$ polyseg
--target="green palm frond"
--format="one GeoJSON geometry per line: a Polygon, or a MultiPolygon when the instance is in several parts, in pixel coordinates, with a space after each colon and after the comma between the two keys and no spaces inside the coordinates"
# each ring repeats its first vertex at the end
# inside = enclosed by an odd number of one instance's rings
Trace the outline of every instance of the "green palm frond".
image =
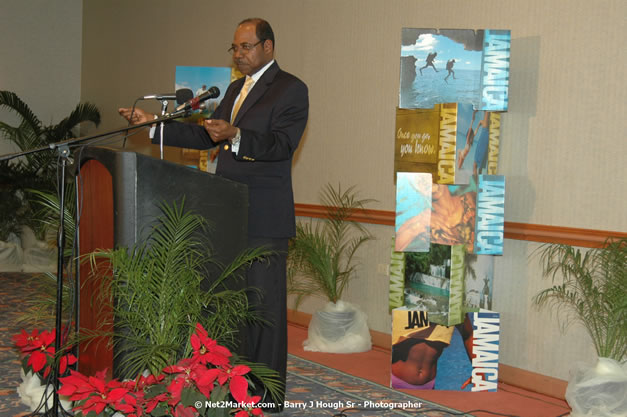
{"type": "MultiPolygon", "coordinates": [[[[29,287],[37,288],[37,291],[33,291],[33,295],[24,300],[21,313],[16,321],[31,328],[41,328],[55,322],[56,317],[57,297],[57,279],[56,274],[50,273],[42,273],[23,278],[29,282],[29,287]]],[[[73,291],[72,284],[65,280],[63,284],[63,300],[71,300],[73,296],[73,291]]],[[[70,303],[67,302],[62,304],[62,314],[64,319],[70,319],[72,312],[70,303]]]]}
{"type": "MultiPolygon", "coordinates": [[[[262,381],[270,396],[276,404],[282,403],[284,398],[285,389],[285,385],[278,372],[268,368],[267,366],[256,363],[246,361],[239,358],[235,358],[234,363],[239,365],[240,364],[248,366],[251,370],[252,377],[252,382],[256,384],[256,381],[262,381]]],[[[269,402],[267,398],[259,402],[269,402]]]]}
{"type": "Polygon", "coordinates": [[[73,133],[73,129],[83,122],[92,122],[95,126],[99,125],[101,120],[100,113],[96,106],[90,103],[79,103],[69,116],[60,121],[58,124],[48,127],[46,131],[46,139],[47,143],[57,142],[75,137],[73,133]]]}
{"type": "Polygon", "coordinates": [[[356,266],[355,255],[362,245],[373,238],[367,230],[359,223],[351,220],[352,216],[366,205],[375,200],[358,198],[354,186],[343,191],[340,185],[336,188],[328,184],[322,189],[320,197],[326,212],[326,217],[315,224],[311,221],[297,223],[296,235],[290,242],[288,261],[288,291],[296,296],[296,309],[304,297],[320,293],[334,303],[339,300],[353,277],[356,266]]]}
{"type": "MultiPolygon", "coordinates": [[[[33,211],[32,219],[28,219],[28,224],[33,230],[39,239],[43,239],[47,230],[58,230],[60,218],[59,214],[61,210],[59,196],[55,193],[51,193],[33,189],[27,189],[27,200],[33,211]]],[[[70,251],[76,231],[75,216],[75,190],[73,186],[69,185],[65,188],[64,219],[64,227],[66,246],[66,250],[70,251]]],[[[69,251],[66,256],[70,255],[69,251]]]]}
{"type": "MultiPolygon", "coordinates": [[[[26,103],[25,103],[13,92],[1,90],[0,93],[0,108],[4,107],[18,114],[21,118],[20,124],[17,129],[30,133],[31,132],[38,136],[42,130],[42,123],[35,115],[26,103]]],[[[7,128],[11,133],[15,129],[8,125],[0,122],[0,130],[4,133],[7,128]]]]}
{"type": "MultiPolygon", "coordinates": [[[[34,286],[40,289],[25,301],[25,307],[18,321],[28,324],[32,327],[37,327],[54,321],[56,314],[57,277],[55,273],[36,274],[29,278],[34,286]]],[[[38,239],[43,240],[47,230],[58,230],[60,217],[60,207],[58,195],[35,190],[27,190],[27,201],[33,206],[34,217],[29,224],[38,239]]],[[[73,238],[75,233],[74,210],[74,192],[72,187],[67,187],[64,221],[66,245],[64,255],[67,263],[72,259],[73,238]]],[[[74,295],[74,284],[70,273],[63,281],[63,300],[72,300],[74,295]]],[[[71,315],[71,303],[63,303],[63,317],[70,319],[71,315]]],[[[51,246],[54,242],[48,242],[51,246]]]]}
{"type": "Polygon", "coordinates": [[[548,307],[557,310],[561,316],[560,323],[564,331],[572,322],[579,322],[585,327],[591,337],[598,355],[623,362],[627,357],[627,238],[608,240],[603,248],[588,249],[585,253],[568,245],[558,244],[545,244],[539,250],[544,277],[550,277],[554,285],[538,293],[534,298],[534,302],[540,307],[548,307]]]}

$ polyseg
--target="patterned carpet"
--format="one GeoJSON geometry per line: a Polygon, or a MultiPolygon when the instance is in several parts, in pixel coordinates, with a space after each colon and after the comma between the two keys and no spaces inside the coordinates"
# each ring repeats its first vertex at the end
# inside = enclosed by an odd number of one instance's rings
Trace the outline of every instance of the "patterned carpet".
{"type": "MultiPolygon", "coordinates": [[[[468,415],[417,398],[363,379],[352,376],[300,358],[290,355],[288,361],[288,372],[286,402],[284,411],[275,415],[284,417],[301,416],[334,416],[345,410],[345,416],[383,417],[419,415],[433,417],[468,415]]],[[[23,306],[24,295],[40,290],[35,282],[28,280],[29,275],[13,273],[0,273],[0,329],[2,336],[0,343],[0,417],[25,416],[29,414],[29,409],[21,403],[16,391],[17,386],[21,382],[19,372],[20,365],[18,355],[12,344],[11,336],[18,333],[23,326],[16,321],[23,306]]]]}
{"type": "MultiPolygon", "coordinates": [[[[21,366],[18,354],[13,345],[12,336],[20,332],[24,325],[17,320],[23,308],[25,294],[41,290],[35,281],[30,279],[34,275],[18,273],[5,273],[0,273],[0,332],[1,336],[0,341],[0,417],[21,416],[29,414],[29,408],[20,403],[20,399],[16,391],[17,387],[21,382],[20,371],[21,366]]],[[[53,323],[50,328],[54,327],[53,323]]]]}
{"type": "Polygon", "coordinates": [[[340,372],[313,362],[290,355],[288,361],[287,391],[286,398],[287,404],[293,404],[292,408],[286,407],[280,416],[334,416],[344,409],[355,408],[355,410],[345,412],[347,416],[382,417],[422,415],[431,417],[470,416],[445,407],[437,405],[372,382],[340,372]]]}

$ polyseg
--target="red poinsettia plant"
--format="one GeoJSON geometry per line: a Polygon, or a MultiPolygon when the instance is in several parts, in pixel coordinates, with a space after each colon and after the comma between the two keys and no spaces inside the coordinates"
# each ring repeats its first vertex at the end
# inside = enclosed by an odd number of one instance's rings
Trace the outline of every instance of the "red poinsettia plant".
{"type": "MultiPolygon", "coordinates": [[[[56,329],[51,332],[45,330],[40,332],[36,329],[29,333],[22,329],[20,334],[13,336],[14,343],[19,350],[23,365],[23,367],[26,372],[30,371],[34,374],[42,375],[44,379],[47,378],[53,368],[55,359],[55,351],[56,329]]],[[[77,362],[77,358],[70,352],[71,347],[64,347],[59,361],[59,375],[66,373],[68,365],[72,365],[77,362]]],[[[60,346],[65,345],[62,339],[60,346]]]]}
{"type": "MultiPolygon", "coordinates": [[[[193,349],[192,356],[181,360],[176,364],[165,367],[159,375],[141,375],[134,380],[120,381],[115,379],[107,381],[105,377],[106,369],[93,376],[87,376],[71,369],[68,376],[61,377],[59,395],[67,396],[74,404],[73,410],[83,415],[94,414],[112,415],[118,413],[131,417],[168,415],[177,417],[210,416],[264,416],[259,404],[260,396],[249,396],[247,375],[251,369],[245,365],[232,365],[231,360],[231,352],[211,338],[201,324],[197,324],[194,332],[189,339],[193,349]]],[[[29,358],[29,362],[35,363],[39,367],[41,360],[38,352],[36,359],[29,358]]],[[[39,351],[45,351],[41,345],[39,351]]]]}

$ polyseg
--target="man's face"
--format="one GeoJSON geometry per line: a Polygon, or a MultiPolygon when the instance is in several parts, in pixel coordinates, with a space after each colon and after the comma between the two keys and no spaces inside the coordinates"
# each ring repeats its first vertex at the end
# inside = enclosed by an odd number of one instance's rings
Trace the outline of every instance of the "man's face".
{"type": "Polygon", "coordinates": [[[264,42],[260,43],[257,37],[254,24],[250,23],[246,23],[239,26],[235,32],[234,36],[233,45],[236,50],[233,54],[233,62],[241,73],[245,75],[252,75],[268,63],[273,58],[273,49],[272,42],[268,40],[264,42]],[[242,46],[253,46],[248,51],[242,46]]]}

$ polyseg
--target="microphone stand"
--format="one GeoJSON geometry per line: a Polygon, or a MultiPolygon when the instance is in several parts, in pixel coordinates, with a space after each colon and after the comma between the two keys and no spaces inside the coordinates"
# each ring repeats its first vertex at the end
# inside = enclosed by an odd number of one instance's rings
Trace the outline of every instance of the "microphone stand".
{"type": "MultiPolygon", "coordinates": [[[[29,154],[51,150],[56,150],[61,161],[61,169],[58,190],[60,200],[59,205],[59,227],[57,237],[58,250],[57,255],[57,277],[55,321],[56,326],[55,333],[55,354],[59,353],[61,340],[62,310],[63,301],[62,297],[63,289],[64,258],[63,256],[65,241],[64,212],[65,208],[65,179],[67,163],[70,156],[70,146],[80,144],[84,142],[83,146],[87,146],[98,141],[93,140],[157,123],[161,123],[186,116],[191,109],[187,111],[182,111],[171,114],[164,114],[159,118],[146,122],[97,134],[70,139],[48,145],[48,146],[0,156],[0,161],[8,160],[29,154]]],[[[59,365],[55,362],[53,376],[53,384],[54,388],[52,416],[58,417],[59,399],[59,365]]],[[[75,291],[74,297],[75,305],[78,305],[78,291],[75,291]]],[[[76,324],[76,331],[79,325],[78,320],[76,324]]]]}
{"type": "MultiPolygon", "coordinates": [[[[20,152],[2,155],[0,157],[0,161],[8,160],[34,153],[50,150],[54,150],[65,145],[69,146],[78,144],[82,142],[107,136],[111,136],[116,134],[135,129],[172,120],[186,116],[190,113],[191,109],[185,112],[182,111],[169,114],[166,113],[164,116],[145,122],[130,126],[128,126],[97,134],[64,140],[59,142],[49,144],[49,145],[20,152]]],[[[92,143],[88,143],[84,146],[88,146],[92,143]]]]}
{"type": "MultiPolygon", "coordinates": [[[[163,133],[164,122],[160,122],[160,159],[162,160],[164,159],[164,155],[163,142],[164,142],[163,133]]],[[[168,105],[168,100],[164,99],[163,101],[162,99],[161,115],[162,117],[166,114],[168,105]]]]}
{"type": "MultiPolygon", "coordinates": [[[[62,306],[64,261],[63,256],[65,241],[64,212],[65,188],[65,174],[70,152],[68,144],[56,148],[61,161],[61,169],[58,187],[60,211],[59,218],[59,227],[57,237],[57,245],[58,249],[57,256],[57,286],[56,313],[55,342],[54,346],[55,350],[55,355],[58,355],[61,346],[62,306]]],[[[59,400],[58,389],[59,391],[59,366],[55,360],[53,379],[53,399],[52,416],[58,416],[59,400]]],[[[75,293],[74,297],[76,302],[79,294],[75,293]]],[[[79,326],[77,322],[74,326],[79,326]]],[[[79,327],[75,327],[76,332],[79,327]]]]}

